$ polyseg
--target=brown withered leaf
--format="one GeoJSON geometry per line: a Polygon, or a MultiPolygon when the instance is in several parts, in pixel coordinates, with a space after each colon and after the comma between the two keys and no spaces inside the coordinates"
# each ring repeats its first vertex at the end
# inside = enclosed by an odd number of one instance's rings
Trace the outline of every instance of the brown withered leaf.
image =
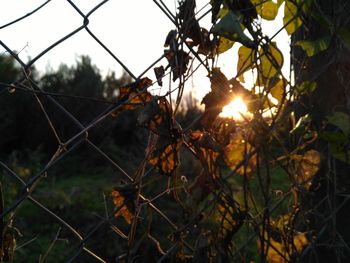
{"type": "Polygon", "coordinates": [[[175,140],[168,137],[160,136],[157,141],[157,143],[149,161],[160,173],[170,176],[175,171],[179,164],[179,160],[178,153],[183,140],[179,139],[175,140]]]}
{"type": "Polygon", "coordinates": [[[158,85],[161,86],[162,86],[163,82],[162,84],[162,79],[165,73],[165,70],[163,66],[158,66],[160,67],[156,67],[155,66],[154,71],[157,81],[158,85]]]}
{"type": "Polygon", "coordinates": [[[174,50],[176,51],[169,49],[171,50],[164,50],[164,53],[166,58],[173,73],[173,81],[176,81],[179,77],[187,72],[189,61],[190,63],[191,57],[189,54],[182,50],[174,50]]]}
{"type": "Polygon", "coordinates": [[[148,103],[142,112],[141,111],[138,117],[138,125],[142,126],[150,130],[158,136],[156,144],[150,155],[149,162],[162,174],[170,175],[175,171],[179,164],[178,152],[182,143],[181,132],[181,128],[177,125],[174,124],[173,113],[170,103],[163,97],[156,97],[148,103]]]}
{"type": "Polygon", "coordinates": [[[118,103],[122,104],[122,106],[111,114],[114,118],[115,117],[119,114],[118,113],[124,110],[131,110],[151,100],[152,96],[146,89],[152,85],[152,81],[148,78],[146,77],[139,80],[119,88],[118,103]]]}
{"type": "Polygon", "coordinates": [[[213,178],[217,177],[218,172],[218,168],[216,164],[218,156],[219,156],[220,146],[210,134],[206,132],[194,131],[190,131],[189,138],[189,142],[191,147],[193,148],[196,155],[203,167],[213,178]]]}
{"type": "Polygon", "coordinates": [[[248,176],[252,174],[256,167],[257,160],[256,154],[250,155],[254,149],[252,145],[248,141],[249,134],[246,134],[250,131],[245,131],[242,129],[236,129],[236,131],[231,134],[230,143],[224,147],[223,151],[224,155],[224,160],[228,166],[232,169],[236,169],[236,171],[240,176],[245,174],[248,176]],[[243,162],[243,165],[238,168],[236,167],[243,162]]]}
{"type": "Polygon", "coordinates": [[[172,45],[174,43],[175,45],[176,41],[177,32],[176,30],[173,30],[169,31],[169,32],[166,38],[164,45],[164,47],[168,47],[172,45]]]}
{"type": "Polygon", "coordinates": [[[218,43],[219,43],[217,39],[215,37],[212,41],[210,38],[210,35],[208,31],[204,28],[201,28],[201,37],[200,42],[198,46],[198,51],[197,49],[198,54],[202,54],[203,55],[208,56],[208,58],[212,58],[216,51],[218,43]]]}
{"type": "Polygon", "coordinates": [[[111,193],[112,199],[113,197],[113,202],[117,209],[117,213],[116,211],[115,216],[117,218],[121,216],[123,217],[128,224],[131,224],[134,217],[135,209],[135,203],[134,203],[136,196],[137,190],[135,186],[133,185],[120,185],[122,186],[118,186],[114,187],[111,193]]]}
{"type": "Polygon", "coordinates": [[[168,101],[163,97],[154,96],[152,100],[146,104],[144,108],[139,114],[137,119],[137,123],[139,126],[144,127],[159,135],[165,135],[169,134],[172,129],[174,125],[172,108],[168,101]]]}
{"type": "Polygon", "coordinates": [[[309,150],[303,155],[292,155],[291,158],[292,159],[297,162],[296,163],[296,172],[295,178],[297,183],[304,186],[307,189],[309,189],[311,185],[311,182],[314,176],[318,171],[320,167],[321,160],[321,156],[319,152],[315,150],[309,150]]]}
{"type": "Polygon", "coordinates": [[[195,0],[184,0],[186,1],[182,1],[179,7],[179,12],[177,16],[180,22],[180,33],[184,39],[190,38],[193,42],[193,46],[199,45],[203,39],[201,29],[198,21],[195,16],[195,12],[196,2],[195,0]]]}

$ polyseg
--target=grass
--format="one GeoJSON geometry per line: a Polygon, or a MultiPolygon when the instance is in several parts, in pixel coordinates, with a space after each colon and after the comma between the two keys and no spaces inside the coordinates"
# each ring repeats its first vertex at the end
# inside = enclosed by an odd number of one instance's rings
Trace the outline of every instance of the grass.
{"type": "MultiPolygon", "coordinates": [[[[106,217],[106,209],[112,212],[112,204],[109,196],[112,188],[118,181],[120,176],[108,166],[90,164],[86,163],[86,166],[76,165],[82,162],[77,159],[67,161],[56,169],[48,170],[48,177],[43,177],[31,195],[38,201],[69,224],[81,234],[84,235],[90,231],[96,224],[106,217]]],[[[47,257],[45,262],[64,262],[78,250],[78,244],[77,240],[58,220],[54,218],[45,211],[26,199],[21,205],[16,216],[13,224],[17,227],[23,236],[16,238],[18,248],[14,254],[14,262],[38,262],[40,254],[42,256],[47,252],[55,237],[59,229],[61,229],[59,240],[55,242],[47,257]]],[[[96,243],[93,238],[88,243],[91,247],[101,249],[99,245],[104,237],[97,237],[96,243]]],[[[105,245],[105,251],[98,251],[102,254],[106,254],[106,250],[111,248],[109,245],[105,245]]],[[[119,247],[116,243],[111,241],[111,246],[119,247]]],[[[105,233],[109,231],[109,229],[104,229],[105,233]]],[[[115,251],[119,251],[118,247],[115,251]]]]}
{"type": "MultiPolygon", "coordinates": [[[[99,222],[106,217],[106,210],[112,211],[113,207],[110,196],[111,189],[115,185],[120,183],[122,176],[109,165],[95,157],[83,155],[72,155],[54,168],[49,170],[47,177],[42,178],[32,195],[37,200],[68,223],[82,235],[84,236],[99,222]]],[[[61,229],[58,240],[54,244],[48,254],[45,262],[64,262],[74,254],[79,248],[79,243],[65,227],[43,210],[27,200],[22,205],[15,219],[14,224],[22,233],[24,237],[16,237],[18,248],[15,254],[14,262],[38,262],[39,255],[44,256],[55,239],[57,232],[61,229]]],[[[125,251],[125,243],[106,224],[85,243],[89,248],[108,261],[115,261],[115,256],[125,251]]],[[[165,220],[157,214],[153,212],[152,220],[149,216],[150,210],[145,208],[141,212],[140,216],[142,219],[140,229],[147,229],[148,219],[152,221],[151,234],[159,240],[164,250],[168,249],[171,245],[168,235],[172,232],[165,220]]],[[[180,225],[184,220],[182,212],[172,195],[166,194],[154,203],[163,210],[169,217],[180,225]]],[[[150,175],[144,183],[148,183],[144,189],[144,194],[148,197],[155,196],[167,188],[167,181],[163,177],[150,175]]],[[[275,190],[288,191],[290,184],[287,175],[279,166],[271,170],[271,188],[275,190]]],[[[229,179],[229,183],[236,189],[234,196],[237,200],[242,202],[243,177],[233,174],[229,179]]],[[[261,210],[263,206],[261,202],[262,196],[256,173],[249,182],[250,187],[259,205],[258,209],[261,210]]],[[[237,247],[245,243],[248,237],[255,232],[251,228],[244,226],[235,236],[234,240],[237,247]]],[[[244,257],[252,259],[257,255],[256,237],[247,246],[244,257]]],[[[274,218],[288,210],[289,200],[285,200],[273,213],[274,218]]],[[[120,162],[132,172],[137,161],[129,159],[124,159],[120,162]]],[[[111,220],[128,233],[128,227],[121,218],[111,220]]],[[[82,253],[77,262],[91,262],[82,253]]],[[[188,234],[191,244],[195,242],[197,234],[188,234]]],[[[273,197],[271,205],[279,200],[279,197],[273,197]]],[[[118,151],[112,151],[118,158],[118,151]]],[[[223,175],[228,171],[223,170],[223,175]]]]}

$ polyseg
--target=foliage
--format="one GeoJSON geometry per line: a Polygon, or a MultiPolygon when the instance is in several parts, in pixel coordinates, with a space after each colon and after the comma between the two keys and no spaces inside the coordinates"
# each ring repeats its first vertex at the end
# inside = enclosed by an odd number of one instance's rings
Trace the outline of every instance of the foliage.
{"type": "MultiPolygon", "coordinates": [[[[122,245],[106,255],[121,262],[216,262],[303,262],[315,246],[334,240],[324,235],[329,228],[336,233],[336,225],[327,225],[340,208],[331,206],[344,196],[347,190],[337,188],[336,167],[349,167],[349,123],[348,104],[342,104],[338,112],[335,107],[318,120],[311,106],[301,115],[301,108],[323,87],[317,75],[305,79],[284,75],[285,57],[275,41],[264,34],[261,20],[275,21],[278,13],[283,11],[283,29],[289,35],[305,34],[309,20],[317,18],[318,6],[310,1],[211,0],[211,28],[204,28],[197,17],[195,0],[180,1],[176,16],[172,18],[176,27],[166,36],[162,61],[153,65],[154,81],[143,75],[133,80],[124,75],[118,80],[113,73],[103,79],[88,57],[82,57],[75,67],[62,66],[57,72],[51,72],[38,79],[25,77],[21,88],[31,96],[18,96],[17,86],[11,82],[22,75],[9,58],[2,57],[0,71],[12,76],[1,80],[8,91],[2,99],[7,109],[2,111],[29,126],[27,118],[36,122],[30,126],[34,135],[31,150],[42,145],[59,154],[72,150],[64,143],[81,139],[88,147],[83,147],[78,159],[69,159],[64,170],[75,174],[73,162],[82,162],[86,167],[76,175],[81,183],[87,183],[80,175],[93,173],[94,182],[89,182],[88,192],[103,183],[105,217],[96,227],[106,224],[122,245]],[[202,99],[203,111],[188,105],[187,111],[181,110],[186,81],[196,71],[192,70],[196,59],[207,71],[211,89],[202,99]],[[219,67],[219,57],[238,45],[236,76],[229,78],[219,67]],[[242,119],[227,118],[220,116],[225,106],[238,97],[245,101],[248,112],[240,112],[242,119]],[[60,116],[49,102],[51,94],[64,106],[78,125],[67,124],[65,116],[60,116]],[[86,154],[90,147],[117,170],[119,182],[105,184],[114,174],[93,155],[86,154]],[[324,207],[323,199],[334,210],[320,219],[315,216],[318,206],[324,207]],[[155,94],[151,87],[157,84],[162,87],[168,74],[169,90],[155,94]],[[24,111],[9,112],[14,101],[26,105],[24,111]],[[253,82],[253,87],[243,86],[249,75],[253,82]],[[47,119],[38,117],[37,103],[47,119]],[[41,141],[46,133],[55,134],[47,141],[41,141]],[[330,192],[343,195],[330,198],[330,192]],[[107,149],[113,157],[108,156],[102,149],[107,149]],[[127,167],[125,172],[119,162],[127,167]],[[93,171],[97,166],[102,171],[93,171]],[[327,196],[320,195],[327,190],[327,196]]],[[[79,233],[50,210],[61,212],[73,203],[74,189],[69,194],[64,188],[54,193],[38,187],[36,193],[29,183],[25,194],[21,194],[16,184],[13,192],[6,192],[6,200],[24,196],[35,204],[35,197],[44,204],[39,211],[46,211],[79,238],[79,233]],[[59,199],[54,205],[46,200],[59,199]]],[[[293,40],[292,46],[304,56],[300,71],[312,66],[337,43],[337,36],[346,46],[348,33],[339,27],[339,37],[334,27],[332,36],[293,40]]],[[[1,257],[4,261],[12,257],[17,236],[11,215],[2,219],[1,257]]],[[[27,129],[17,131],[12,122],[0,124],[9,131],[8,140],[2,143],[11,152],[23,149],[27,129]]],[[[2,165],[12,175],[19,175],[20,181],[32,177],[32,169],[14,162],[13,167],[2,165]]],[[[96,232],[89,232],[90,225],[74,217],[70,218],[88,237],[96,232]]],[[[82,203],[89,203],[89,194],[74,207],[79,214],[82,203]]],[[[84,238],[77,243],[88,251],[84,238]]],[[[92,202],[87,207],[92,210],[96,204],[92,202]]],[[[21,210],[25,214],[33,207],[21,210]]],[[[61,171],[53,170],[58,178],[61,171]]],[[[2,208],[12,203],[5,201],[2,208]]],[[[327,32],[332,23],[326,23],[327,32]]],[[[291,69],[295,75],[299,71],[291,69]]]]}
{"type": "MultiPolygon", "coordinates": [[[[173,82],[186,76],[188,65],[192,59],[177,40],[181,39],[193,47],[197,47],[199,54],[206,55],[205,59],[215,61],[219,55],[230,49],[235,41],[243,45],[238,50],[237,76],[229,80],[220,69],[214,66],[208,69],[211,89],[204,97],[201,103],[205,105],[205,109],[198,121],[201,125],[196,130],[180,128],[174,116],[172,102],[168,96],[154,96],[140,102],[146,106],[139,112],[138,124],[151,132],[151,139],[147,147],[145,160],[161,175],[168,175],[176,184],[179,163],[178,156],[182,147],[192,154],[203,169],[200,173],[189,179],[184,175],[185,180],[193,180],[181,191],[174,190],[177,200],[189,218],[196,218],[199,210],[206,220],[200,220],[197,225],[206,236],[198,235],[193,237],[197,242],[203,242],[202,246],[205,257],[224,261],[230,259],[234,250],[234,238],[246,222],[259,226],[268,229],[276,227],[272,222],[272,214],[263,214],[262,209],[271,197],[269,192],[271,187],[279,187],[271,179],[270,169],[280,166],[288,172],[291,182],[288,194],[295,193],[293,199],[294,204],[298,204],[300,200],[298,192],[301,187],[308,191],[321,165],[321,154],[315,150],[305,150],[307,141],[303,142],[290,151],[280,152],[280,156],[271,158],[270,145],[277,144],[280,148],[285,143],[281,137],[284,130],[294,130],[293,126],[287,126],[285,120],[290,98],[290,81],[282,73],[284,58],[276,43],[264,36],[260,28],[253,23],[258,16],[264,19],[274,20],[283,1],[276,3],[272,1],[244,1],[237,3],[230,1],[211,1],[213,26],[210,31],[215,37],[211,40],[207,38],[207,30],[201,27],[194,17],[195,1],[186,0],[180,3],[178,18],[181,23],[178,29],[169,32],[165,44],[171,48],[166,53],[169,65],[154,68],[158,84],[162,85],[161,79],[168,69],[172,69],[173,82]],[[243,97],[253,118],[245,117],[242,122],[221,118],[219,114],[228,103],[237,96],[243,97]],[[244,82],[243,73],[250,72],[257,70],[256,86],[262,88],[249,90],[242,86],[238,80],[244,82]],[[230,182],[230,176],[243,176],[243,185],[239,186],[230,182]],[[253,193],[251,181],[257,177],[259,194],[253,193]],[[243,187],[243,198],[233,191],[234,187],[243,187]],[[208,240],[212,239],[218,241],[215,246],[208,240]],[[224,169],[230,169],[228,175],[223,174],[224,169]],[[207,229],[207,221],[211,222],[211,226],[207,229]],[[190,199],[184,203],[181,198],[190,199]],[[276,100],[272,104],[270,96],[276,100]],[[265,117],[266,111],[271,116],[265,117]]],[[[273,231],[279,232],[279,239],[265,232],[257,234],[258,242],[257,250],[271,262],[289,262],[291,258],[301,254],[304,246],[308,246],[308,232],[303,232],[294,226],[273,231]]],[[[142,205],[136,196],[132,198],[133,207],[122,205],[126,197],[117,191],[112,192],[116,206],[120,210],[115,216],[123,216],[130,225],[141,223],[135,216],[138,207],[142,205]]],[[[288,34],[294,33],[301,25],[299,2],[284,1],[284,23],[288,34]]],[[[311,56],[327,48],[327,44],[298,42],[311,56]]],[[[293,218],[293,223],[303,224],[303,218],[298,216],[295,210],[288,208],[283,211],[283,218],[293,218]]],[[[188,256],[186,250],[180,250],[172,256],[182,263],[188,256]]],[[[315,90],[304,85],[296,96],[315,90]]],[[[141,188],[141,176],[135,175],[135,180],[141,188]]],[[[183,247],[185,234],[180,239],[176,239],[183,247]]],[[[142,85],[142,91],[146,90],[148,85],[142,85]]],[[[133,238],[134,232],[130,231],[128,236],[133,238]]],[[[197,255],[193,255],[194,263],[197,255]]]]}

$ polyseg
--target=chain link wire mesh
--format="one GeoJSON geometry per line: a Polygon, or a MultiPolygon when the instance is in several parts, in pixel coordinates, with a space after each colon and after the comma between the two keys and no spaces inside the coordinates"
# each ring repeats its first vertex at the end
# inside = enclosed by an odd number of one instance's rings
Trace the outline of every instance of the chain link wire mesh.
{"type": "MultiPolygon", "coordinates": [[[[87,12],[83,12],[73,0],[66,0],[70,7],[81,20],[81,25],[43,50],[38,55],[24,63],[14,50],[0,39],[0,46],[20,65],[22,77],[1,84],[1,95],[22,91],[27,96],[33,97],[49,128],[51,135],[57,140],[57,149],[44,166],[35,174],[25,179],[6,162],[0,160],[2,189],[13,185],[20,190],[11,199],[6,201],[1,210],[2,250],[6,239],[8,252],[13,245],[14,253],[21,253],[21,249],[40,239],[40,227],[45,231],[45,226],[36,226],[39,235],[27,238],[24,243],[18,243],[15,250],[16,221],[21,221],[26,228],[33,228],[36,222],[26,222],[26,210],[29,206],[38,216],[47,218],[46,222],[56,229],[48,246],[33,251],[31,256],[37,258],[41,262],[154,262],[150,254],[161,251],[157,248],[160,244],[164,250],[157,262],[168,262],[170,255],[177,253],[178,260],[190,260],[186,254],[200,258],[200,253],[215,259],[214,252],[208,252],[207,245],[216,242],[208,239],[208,233],[197,230],[199,219],[207,210],[213,216],[217,209],[221,214],[222,226],[220,231],[225,231],[237,229],[244,225],[233,245],[229,245],[232,262],[248,262],[249,256],[257,252],[256,243],[265,250],[261,257],[266,257],[271,249],[287,263],[293,257],[281,252],[280,243],[270,241],[270,235],[275,239],[273,231],[265,234],[272,215],[278,215],[285,211],[292,211],[287,223],[283,222],[287,228],[294,227],[293,218],[300,215],[299,208],[290,204],[292,196],[296,194],[295,187],[296,182],[291,179],[292,185],[282,190],[272,188],[270,181],[262,177],[274,173],[268,170],[271,164],[264,164],[266,168],[257,168],[257,182],[254,186],[249,184],[246,173],[249,162],[257,154],[245,149],[245,158],[234,169],[226,171],[213,194],[213,198],[190,216],[189,222],[182,222],[183,200],[177,195],[176,190],[186,183],[187,177],[181,177],[182,183],[172,184],[170,178],[157,176],[153,168],[147,164],[147,159],[141,161],[137,167],[132,169],[117,161],[107,147],[99,145],[91,137],[90,132],[95,129],[103,129],[102,123],[110,119],[112,114],[122,109],[133,99],[110,102],[99,113],[87,122],[78,119],[58,100],[63,95],[77,101],[83,99],[76,96],[47,92],[32,78],[32,69],[39,59],[50,56],[50,52],[81,31],[86,31],[90,38],[94,41],[119,64],[136,83],[142,80],[167,54],[158,57],[138,76],[122,62],[118,55],[99,39],[90,28],[90,20],[100,8],[104,8],[108,0],[102,1],[87,12]],[[94,193],[95,198],[100,199],[100,207],[94,211],[95,207],[89,206],[89,200],[84,200],[83,207],[76,207],[75,220],[72,222],[64,218],[60,209],[52,209],[49,203],[57,201],[49,195],[41,195],[42,189],[49,189],[52,168],[63,167],[59,173],[65,174],[64,167],[67,157],[80,154],[87,150],[106,166],[110,167],[112,176],[101,175],[106,177],[112,187],[122,180],[128,186],[138,186],[130,190],[123,187],[123,191],[131,190],[130,199],[136,199],[135,216],[134,222],[130,226],[115,217],[130,201],[126,197],[115,207],[109,192],[101,193],[94,193]],[[256,218],[250,218],[243,213],[236,213],[230,209],[237,207],[235,199],[241,198],[242,202],[251,202],[249,195],[260,195],[264,207],[258,207],[254,204],[249,204],[257,209],[256,218]],[[55,117],[57,112],[65,117],[66,122],[78,131],[66,138],[62,138],[57,130],[55,117]],[[141,236],[137,233],[138,223],[150,233],[158,238],[160,243],[150,235],[141,236]],[[232,177],[243,166],[245,175],[238,184],[232,177]],[[62,258],[49,258],[57,246],[61,248],[62,258]],[[80,222],[87,220],[91,221],[88,227],[82,228],[80,222]],[[9,232],[9,228],[13,233],[8,237],[4,234],[9,232]],[[226,214],[233,218],[235,222],[227,219],[226,214]],[[185,252],[180,256],[179,247],[185,252]],[[192,236],[201,236],[197,240],[192,236]],[[100,247],[109,247],[105,251],[100,247]],[[234,190],[232,184],[239,188],[234,190]]],[[[212,68],[209,56],[203,56],[186,41],[186,32],[181,33],[185,35],[178,45],[187,50],[196,62],[186,76],[181,76],[177,87],[170,83],[165,96],[173,96],[173,108],[179,107],[185,84],[199,67],[210,73],[212,68]]],[[[149,4],[158,6],[160,19],[167,19],[173,23],[175,28],[181,31],[176,12],[161,0],[152,0],[149,4]]],[[[51,0],[44,2],[25,15],[0,27],[0,31],[30,17],[36,15],[38,11],[44,12],[51,0]]],[[[276,118],[266,134],[272,136],[274,130],[284,123],[288,113],[287,109],[280,117],[276,118]]],[[[195,14],[197,22],[211,14],[211,7],[208,3],[195,14]]],[[[304,236],[300,236],[300,241],[293,240],[294,235],[285,236],[285,243],[299,246],[295,242],[303,243],[304,236]]],[[[332,220],[336,210],[341,208],[341,204],[330,211],[329,217],[324,218],[325,226],[332,220]]],[[[150,136],[141,151],[149,151],[155,138],[150,136]]],[[[326,196],[320,203],[332,200],[331,196],[326,196]]],[[[90,97],[91,102],[98,104],[98,99],[90,97]]],[[[269,156],[278,164],[282,160],[269,156]]],[[[277,166],[279,174],[284,166],[277,166]]],[[[67,165],[80,166],[79,162],[67,165]]],[[[19,229],[26,236],[26,229],[19,229]]],[[[176,68],[168,76],[176,74],[176,68]]],[[[79,181],[75,181],[76,185],[79,190],[79,181]]],[[[29,262],[25,259],[18,259],[22,262],[29,262]]],[[[273,37],[265,41],[273,42],[273,37]]],[[[261,262],[265,262],[265,258],[260,258],[261,262]]],[[[157,85],[157,80],[150,85],[157,85]]],[[[304,224],[301,229],[307,230],[304,224]]],[[[347,196],[343,204],[349,200],[347,196]]],[[[2,195],[2,199],[9,198],[2,195]]],[[[284,97],[289,97],[285,92],[284,97]]],[[[107,27],[106,31],[112,30],[107,27]]]]}

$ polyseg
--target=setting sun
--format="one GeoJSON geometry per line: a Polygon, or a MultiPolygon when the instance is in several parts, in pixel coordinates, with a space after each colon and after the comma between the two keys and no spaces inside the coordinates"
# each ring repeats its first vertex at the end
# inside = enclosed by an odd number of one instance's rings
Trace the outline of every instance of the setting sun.
{"type": "Polygon", "coordinates": [[[248,117],[249,113],[246,105],[244,101],[240,97],[236,97],[238,98],[233,99],[229,104],[225,106],[220,114],[221,117],[231,118],[237,120],[242,120],[245,118],[243,117],[248,117]]]}

